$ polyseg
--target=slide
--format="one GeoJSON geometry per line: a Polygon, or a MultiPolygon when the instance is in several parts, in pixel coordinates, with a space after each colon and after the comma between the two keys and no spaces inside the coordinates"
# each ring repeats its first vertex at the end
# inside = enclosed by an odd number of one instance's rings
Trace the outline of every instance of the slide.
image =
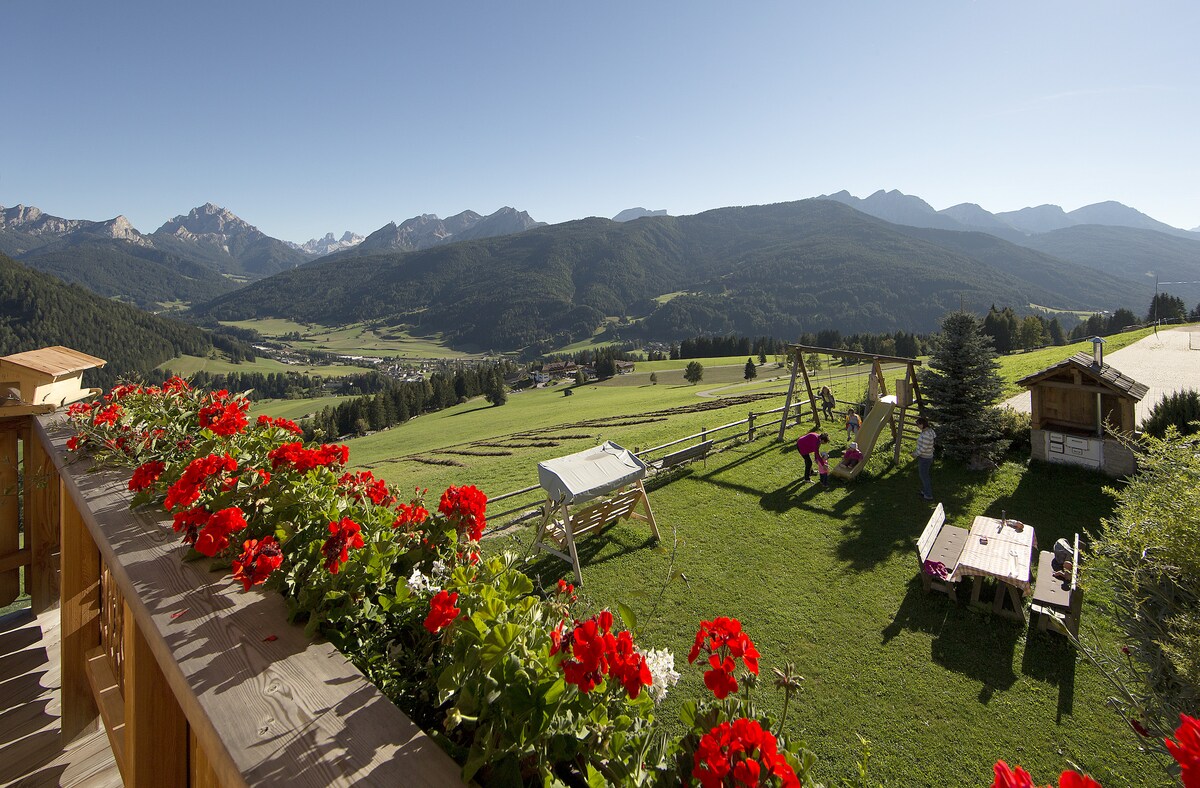
{"type": "Polygon", "coordinates": [[[895,395],[888,395],[880,399],[870,410],[857,434],[858,449],[863,453],[863,459],[852,468],[846,468],[839,463],[830,468],[830,473],[835,476],[850,480],[854,479],[865,466],[870,458],[879,435],[897,403],[895,395]]]}

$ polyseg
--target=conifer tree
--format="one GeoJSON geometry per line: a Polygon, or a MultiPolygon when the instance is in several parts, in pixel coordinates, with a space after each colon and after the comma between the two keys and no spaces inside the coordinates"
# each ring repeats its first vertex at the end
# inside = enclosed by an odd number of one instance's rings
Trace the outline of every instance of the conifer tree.
{"type": "Polygon", "coordinates": [[[938,435],[938,443],[945,454],[955,459],[986,461],[995,459],[1000,451],[1000,429],[998,413],[994,407],[1002,391],[995,351],[990,338],[984,334],[979,319],[964,310],[948,313],[943,320],[929,364],[921,373],[921,386],[930,404],[930,415],[938,435]]]}
{"type": "Polygon", "coordinates": [[[753,358],[748,358],[744,368],[744,380],[749,381],[755,379],[757,376],[757,371],[753,358]]]}

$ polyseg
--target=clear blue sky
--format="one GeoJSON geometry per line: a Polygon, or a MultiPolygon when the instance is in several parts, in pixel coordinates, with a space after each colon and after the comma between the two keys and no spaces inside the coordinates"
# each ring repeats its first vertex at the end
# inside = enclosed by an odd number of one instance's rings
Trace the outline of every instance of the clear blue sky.
{"type": "Polygon", "coordinates": [[[918,195],[937,208],[973,201],[994,212],[1051,202],[1069,209],[1112,198],[1171,224],[1191,229],[1200,219],[1200,3],[1051,0],[1004,2],[536,2],[410,3],[386,2],[46,2],[4,4],[5,43],[0,49],[6,112],[0,127],[0,205],[27,204],[67,218],[106,219],[122,213],[144,233],[208,200],[222,205],[273,236],[296,241],[349,229],[363,234],[419,213],[491,212],[507,204],[552,223],[640,206],[682,215],[717,207],[793,200],[846,189],[861,197],[883,187],[918,195]]]}

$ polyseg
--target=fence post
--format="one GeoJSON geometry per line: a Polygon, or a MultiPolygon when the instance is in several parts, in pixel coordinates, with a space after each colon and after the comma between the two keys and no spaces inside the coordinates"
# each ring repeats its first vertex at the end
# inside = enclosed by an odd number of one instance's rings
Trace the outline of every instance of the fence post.
{"type": "Polygon", "coordinates": [[[99,608],[100,554],[74,501],[60,481],[61,551],[61,734],[63,743],[71,741],[80,733],[92,727],[98,719],[98,713],[85,668],[88,652],[101,644],[99,608]]]}
{"type": "Polygon", "coordinates": [[[700,442],[702,443],[708,440],[707,435],[707,427],[702,427],[701,429],[700,442]]]}
{"type": "Polygon", "coordinates": [[[60,499],[60,480],[56,467],[43,445],[41,437],[31,421],[25,444],[24,468],[25,472],[25,531],[27,543],[31,549],[31,562],[26,580],[26,589],[30,595],[33,612],[37,614],[59,605],[60,499]]]}
{"type": "Polygon", "coordinates": [[[10,569],[0,571],[0,608],[18,599],[21,583],[21,565],[15,562],[21,558],[20,554],[19,461],[18,439],[24,419],[4,419],[0,424],[0,559],[9,559],[14,563],[10,569]]]}
{"type": "Polygon", "coordinates": [[[755,419],[756,415],[752,410],[748,415],[748,425],[747,440],[752,442],[755,438],[755,419]]]}

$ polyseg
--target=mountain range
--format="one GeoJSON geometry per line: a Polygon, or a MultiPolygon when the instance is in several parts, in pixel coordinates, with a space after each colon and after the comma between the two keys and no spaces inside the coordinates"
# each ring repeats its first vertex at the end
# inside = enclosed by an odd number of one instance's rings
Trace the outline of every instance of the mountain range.
{"type": "Polygon", "coordinates": [[[720,209],[678,218],[643,208],[627,209],[611,220],[594,218],[548,226],[511,207],[486,216],[468,210],[444,219],[430,213],[387,225],[363,238],[347,233],[297,245],[272,238],[227,210],[209,202],[142,235],[121,216],[105,222],[64,219],[27,206],[0,209],[0,250],[28,265],[108,296],[152,309],[189,304],[200,319],[271,316],[330,323],[371,319],[426,335],[435,332],[461,347],[507,349],[572,342],[599,332],[664,339],[725,332],[790,336],[827,326],[849,331],[931,330],[942,313],[959,305],[985,311],[992,303],[1028,312],[1035,304],[1062,309],[1094,310],[1126,306],[1140,312],[1154,290],[1154,275],[1189,303],[1200,295],[1200,275],[1200,234],[1169,227],[1127,206],[1107,201],[1068,212],[1054,205],[993,214],[969,202],[938,211],[916,196],[884,190],[861,199],[844,192],[796,202],[720,209]]]}
{"type": "Polygon", "coordinates": [[[337,324],[366,320],[407,327],[417,333],[440,333],[447,341],[464,347],[512,349],[541,344],[555,346],[592,335],[612,318],[623,318],[622,336],[677,338],[706,333],[788,336],[829,327],[847,331],[932,331],[942,314],[961,305],[984,312],[993,303],[1027,309],[1031,303],[1086,311],[1148,301],[1154,290],[1140,282],[1013,244],[986,233],[897,226],[824,198],[772,205],[719,209],[685,217],[646,217],[623,223],[595,218],[536,228],[515,235],[444,245],[414,252],[389,252],[321,260],[225,295],[194,311],[199,317],[222,320],[273,317],[337,324]]]}
{"type": "Polygon", "coordinates": [[[525,212],[505,207],[486,217],[469,210],[443,221],[432,215],[425,215],[397,224],[391,223],[365,238],[346,231],[338,241],[331,234],[300,245],[273,238],[229,211],[210,202],[169,220],[151,234],[140,233],[122,215],[107,221],[67,219],[50,215],[33,206],[0,207],[0,252],[36,269],[82,285],[103,296],[124,300],[154,312],[174,303],[202,303],[244,285],[331,254],[353,253],[361,245],[362,251],[411,250],[460,239],[489,237],[540,226],[525,212]]]}

